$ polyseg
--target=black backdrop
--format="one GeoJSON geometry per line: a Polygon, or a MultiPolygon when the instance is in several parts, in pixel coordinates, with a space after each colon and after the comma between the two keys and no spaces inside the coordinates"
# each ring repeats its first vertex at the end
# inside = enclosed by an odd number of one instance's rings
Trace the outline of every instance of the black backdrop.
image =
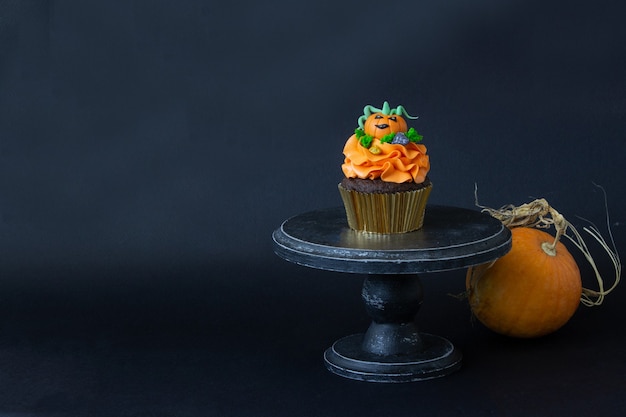
{"type": "MultiPolygon", "coordinates": [[[[606,415],[617,415],[625,404],[615,389],[626,381],[623,347],[621,288],[600,308],[582,311],[558,335],[531,343],[503,340],[470,322],[467,307],[445,294],[463,291],[463,272],[426,279],[427,299],[421,319],[424,327],[446,334],[466,352],[465,368],[456,377],[425,384],[396,387],[353,384],[326,374],[319,355],[336,338],[367,325],[358,297],[360,280],[285,264],[272,253],[270,234],[285,218],[301,212],[341,204],[335,187],[341,176],[342,147],[364,105],[401,104],[420,117],[416,123],[432,158],[433,203],[473,207],[475,184],[481,203],[495,207],[543,196],[576,224],[584,224],[579,215],[603,226],[606,206],[596,183],[605,188],[616,245],[624,251],[624,142],[626,123],[626,29],[622,2],[491,1],[401,2],[333,2],[98,1],[1,0],[0,5],[0,277],[0,412],[138,415],[337,415],[353,409],[409,416],[421,408],[433,415],[501,415],[553,413],[560,409],[590,413],[596,407],[606,415]]],[[[587,273],[586,286],[595,285],[587,273]]]]}

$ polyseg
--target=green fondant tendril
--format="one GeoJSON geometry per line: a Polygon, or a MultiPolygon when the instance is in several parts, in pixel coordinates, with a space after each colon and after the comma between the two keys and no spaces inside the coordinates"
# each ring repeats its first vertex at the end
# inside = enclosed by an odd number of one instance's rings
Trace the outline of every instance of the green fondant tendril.
{"type": "Polygon", "coordinates": [[[410,119],[416,119],[419,117],[409,115],[405,108],[401,105],[400,105],[393,109],[390,108],[389,104],[386,100],[381,109],[374,107],[370,105],[366,105],[363,110],[363,115],[358,118],[358,124],[360,128],[364,128],[364,124],[368,117],[372,114],[377,113],[381,113],[386,115],[390,115],[397,114],[406,117],[410,119]]]}

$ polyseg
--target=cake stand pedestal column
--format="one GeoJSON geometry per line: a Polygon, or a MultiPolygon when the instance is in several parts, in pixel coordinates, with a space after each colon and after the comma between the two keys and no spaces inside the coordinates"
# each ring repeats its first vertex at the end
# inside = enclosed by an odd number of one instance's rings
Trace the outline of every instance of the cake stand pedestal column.
{"type": "Polygon", "coordinates": [[[411,233],[384,235],[356,232],[348,227],[343,208],[339,207],[305,213],[286,220],[273,234],[275,254],[286,260],[301,265],[325,270],[365,275],[362,291],[362,298],[372,322],[366,332],[347,336],[337,341],[323,354],[327,369],[336,374],[347,378],[373,382],[409,382],[445,376],[461,368],[462,353],[446,338],[418,331],[416,319],[423,297],[422,285],[418,274],[463,268],[492,261],[510,250],[511,238],[509,230],[491,216],[471,210],[444,206],[427,206],[424,228],[411,233]]]}

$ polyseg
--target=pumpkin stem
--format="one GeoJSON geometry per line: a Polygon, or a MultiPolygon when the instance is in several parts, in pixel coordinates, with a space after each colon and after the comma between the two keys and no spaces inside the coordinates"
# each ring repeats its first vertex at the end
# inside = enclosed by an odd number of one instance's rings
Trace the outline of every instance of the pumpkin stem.
{"type": "Polygon", "coordinates": [[[519,227],[528,227],[547,228],[554,224],[556,235],[553,243],[542,243],[542,250],[552,256],[556,255],[556,245],[563,236],[581,251],[593,270],[599,287],[598,291],[582,288],[581,303],[586,306],[596,306],[602,304],[605,296],[615,289],[621,278],[621,263],[610,228],[610,224],[606,192],[601,186],[594,184],[603,191],[604,197],[608,231],[612,245],[612,249],[595,226],[589,222],[593,226],[582,228],[588,233],[599,243],[609,256],[614,267],[615,272],[614,283],[610,288],[605,289],[603,280],[595,262],[587,246],[582,237],[572,224],[568,221],[544,199],[538,199],[520,206],[508,205],[495,210],[478,204],[477,189],[475,184],[475,204],[493,217],[498,219],[506,226],[510,228],[519,227]],[[567,234],[568,230],[572,233],[567,234]]]}
{"type": "Polygon", "coordinates": [[[389,115],[391,111],[389,103],[386,100],[383,104],[383,106],[381,112],[386,115],[389,115]]]}
{"type": "Polygon", "coordinates": [[[542,250],[548,255],[553,257],[556,256],[556,245],[557,241],[556,240],[552,243],[544,242],[541,245],[542,250]]]}
{"type": "Polygon", "coordinates": [[[554,224],[556,233],[555,234],[555,240],[551,243],[545,242],[542,244],[542,248],[548,255],[552,256],[556,256],[556,247],[561,238],[565,233],[568,227],[568,223],[563,216],[550,206],[548,208],[554,224]]]}

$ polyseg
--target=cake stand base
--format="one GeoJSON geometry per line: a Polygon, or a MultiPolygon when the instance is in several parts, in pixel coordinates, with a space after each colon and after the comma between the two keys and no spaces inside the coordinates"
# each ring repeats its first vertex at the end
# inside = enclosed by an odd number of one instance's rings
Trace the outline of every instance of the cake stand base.
{"type": "Polygon", "coordinates": [[[461,367],[462,355],[448,339],[425,333],[419,333],[423,346],[423,350],[414,354],[389,356],[373,354],[366,352],[362,349],[364,334],[358,334],[345,337],[339,340],[326,350],[324,357],[326,368],[333,373],[343,377],[361,381],[373,382],[396,383],[410,382],[431,379],[448,375],[456,371],[461,367]]]}
{"type": "Polygon", "coordinates": [[[448,340],[435,335],[419,332],[415,319],[423,300],[423,289],[418,275],[388,275],[372,274],[365,277],[361,294],[366,310],[372,321],[366,332],[342,338],[326,351],[324,356],[327,368],[332,372],[343,377],[364,381],[377,382],[406,382],[430,379],[447,375],[460,368],[462,355],[448,340]]]}

